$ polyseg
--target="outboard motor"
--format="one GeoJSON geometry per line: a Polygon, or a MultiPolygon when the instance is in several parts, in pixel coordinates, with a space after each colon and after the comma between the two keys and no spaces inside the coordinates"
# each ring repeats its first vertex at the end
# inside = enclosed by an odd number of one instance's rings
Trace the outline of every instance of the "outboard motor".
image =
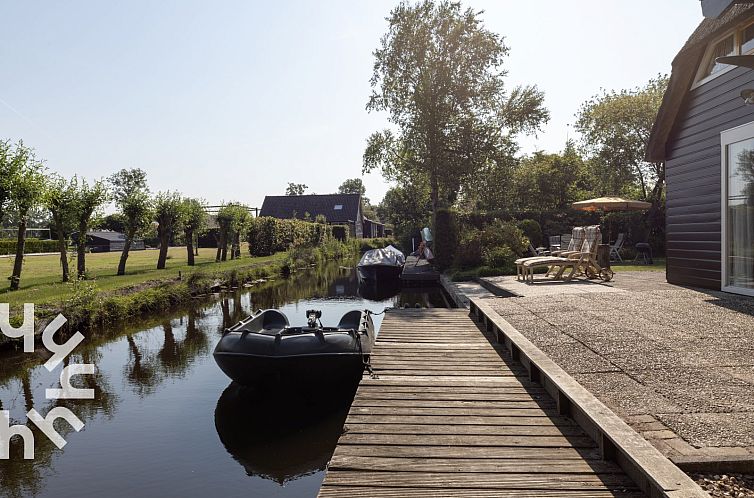
{"type": "Polygon", "coordinates": [[[307,315],[308,325],[309,328],[318,328],[318,323],[321,325],[320,319],[322,315],[321,310],[307,310],[306,315],[307,315]]]}

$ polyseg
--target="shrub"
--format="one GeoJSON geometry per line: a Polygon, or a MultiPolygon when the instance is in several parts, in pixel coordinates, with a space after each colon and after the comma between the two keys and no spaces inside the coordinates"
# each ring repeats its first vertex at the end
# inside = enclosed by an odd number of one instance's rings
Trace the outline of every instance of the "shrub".
{"type": "Polygon", "coordinates": [[[468,228],[460,235],[458,246],[455,253],[454,262],[454,266],[464,269],[477,267],[482,264],[482,252],[481,233],[478,229],[472,228],[468,228]]]}
{"type": "Polygon", "coordinates": [[[543,239],[543,233],[540,224],[536,220],[530,219],[525,219],[518,222],[517,226],[529,240],[534,247],[538,247],[542,245],[543,239]]]}
{"type": "Polygon", "coordinates": [[[435,264],[441,269],[445,269],[452,265],[456,248],[458,244],[458,235],[454,212],[448,209],[443,208],[436,211],[434,222],[434,248],[435,264]]]}
{"type": "MultiPolygon", "coordinates": [[[[25,254],[34,253],[41,253],[58,252],[58,242],[54,240],[42,240],[34,238],[27,238],[25,242],[24,251],[25,254]]],[[[15,238],[13,239],[0,239],[0,255],[12,255],[16,253],[17,242],[15,238]]]]}
{"type": "Polygon", "coordinates": [[[515,255],[520,256],[524,254],[528,249],[529,241],[515,223],[511,222],[504,222],[496,218],[494,221],[485,227],[481,234],[481,241],[483,250],[487,250],[498,247],[506,246],[512,250],[515,255]]]}
{"type": "Polygon", "coordinates": [[[251,256],[268,256],[281,251],[286,251],[292,246],[317,247],[333,237],[333,231],[331,226],[325,224],[309,222],[295,219],[280,219],[269,217],[261,217],[251,220],[247,234],[247,239],[251,256]]]}
{"type": "Polygon", "coordinates": [[[515,270],[515,266],[514,263],[517,257],[509,247],[504,246],[485,249],[483,252],[483,262],[485,266],[497,268],[510,268],[515,270]]]}

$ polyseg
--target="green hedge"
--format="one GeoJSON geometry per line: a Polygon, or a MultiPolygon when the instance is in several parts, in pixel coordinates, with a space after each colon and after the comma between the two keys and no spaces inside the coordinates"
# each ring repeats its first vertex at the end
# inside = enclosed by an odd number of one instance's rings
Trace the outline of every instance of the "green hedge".
{"type": "MultiPolygon", "coordinates": [[[[42,240],[34,238],[27,238],[25,242],[24,252],[27,254],[30,253],[38,253],[57,252],[58,250],[57,241],[51,240],[42,240]]],[[[0,239],[0,255],[10,255],[15,254],[17,243],[15,239],[0,239]]]]}
{"type": "Polygon", "coordinates": [[[269,217],[252,218],[247,235],[247,240],[249,244],[249,250],[252,256],[268,256],[278,252],[287,250],[292,246],[316,247],[333,237],[331,225],[292,219],[280,219],[269,217]]]}

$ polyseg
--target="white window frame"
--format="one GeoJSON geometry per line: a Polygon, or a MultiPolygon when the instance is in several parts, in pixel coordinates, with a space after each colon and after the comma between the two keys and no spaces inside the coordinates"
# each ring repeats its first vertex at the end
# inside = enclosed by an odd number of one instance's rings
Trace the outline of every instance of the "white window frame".
{"type": "Polygon", "coordinates": [[[712,51],[715,45],[732,34],[734,38],[734,50],[732,55],[746,55],[754,53],[754,49],[748,51],[742,54],[740,51],[742,39],[742,32],[754,23],[754,19],[750,19],[745,22],[739,24],[734,28],[730,29],[707,44],[706,50],[695,76],[695,81],[691,88],[694,89],[736,68],[736,66],[731,65],[712,74],[706,76],[702,76],[704,70],[710,61],[712,55],[712,51]]]}
{"type": "Polygon", "coordinates": [[[713,49],[719,42],[733,35],[734,50],[732,55],[739,55],[740,47],[740,37],[738,29],[727,32],[723,36],[718,37],[708,44],[704,57],[702,59],[702,63],[699,65],[695,79],[695,83],[692,85],[692,89],[696,88],[736,68],[736,66],[730,65],[718,71],[706,76],[702,76],[705,69],[711,60],[713,49]]]}
{"type": "Polygon", "coordinates": [[[721,247],[721,291],[750,296],[754,296],[754,289],[744,288],[726,285],[728,281],[727,262],[728,255],[727,232],[728,221],[727,219],[728,185],[728,165],[727,161],[728,151],[728,145],[748,139],[754,139],[754,121],[721,132],[721,247]]]}

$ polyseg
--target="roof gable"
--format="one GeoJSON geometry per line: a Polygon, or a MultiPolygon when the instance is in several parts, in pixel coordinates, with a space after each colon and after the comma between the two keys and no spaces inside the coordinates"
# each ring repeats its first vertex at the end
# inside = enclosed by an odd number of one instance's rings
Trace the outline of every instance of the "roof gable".
{"type": "Polygon", "coordinates": [[[666,156],[666,144],[669,138],[685,98],[692,86],[699,66],[703,58],[709,41],[721,34],[746,18],[754,14],[754,5],[750,3],[733,5],[719,17],[704,19],[695,30],[672,62],[672,70],[670,80],[652,129],[646,152],[646,160],[653,162],[665,161],[666,156]]]}
{"type": "Polygon", "coordinates": [[[324,216],[329,223],[345,223],[351,221],[356,221],[360,219],[360,212],[361,194],[326,194],[324,195],[274,196],[266,196],[262,205],[259,216],[267,216],[284,219],[296,218],[302,220],[307,212],[312,220],[320,215],[324,216]]]}

